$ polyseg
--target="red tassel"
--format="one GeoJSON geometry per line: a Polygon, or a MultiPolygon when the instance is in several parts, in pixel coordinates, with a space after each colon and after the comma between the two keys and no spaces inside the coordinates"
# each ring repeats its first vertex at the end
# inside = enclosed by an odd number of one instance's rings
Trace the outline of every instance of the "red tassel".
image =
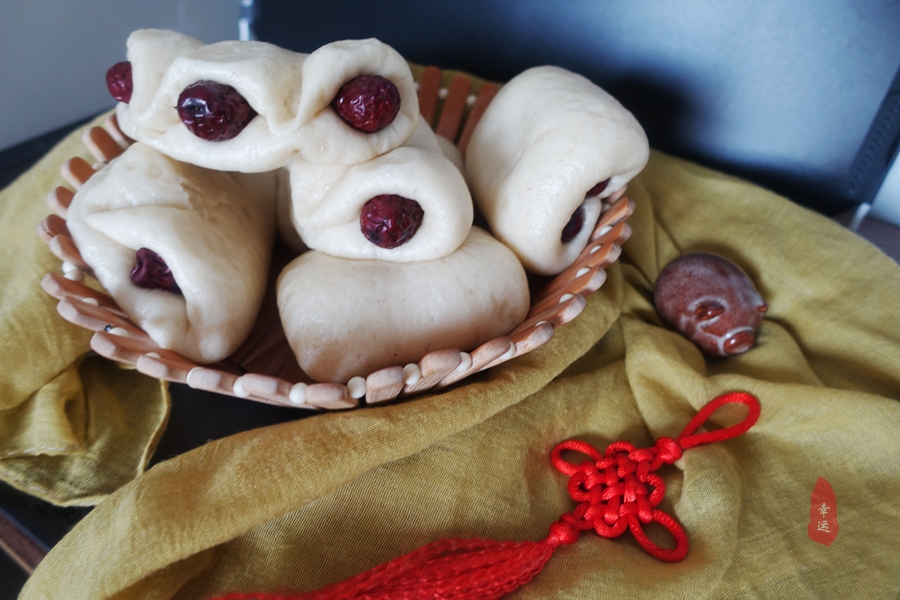
{"type": "Polygon", "coordinates": [[[351,598],[359,600],[496,600],[522,586],[539,573],[559,546],[574,543],[582,530],[594,529],[601,536],[611,538],[630,530],[642,547],[654,557],[669,562],[681,561],[688,553],[688,539],[681,526],[670,516],[655,508],[663,499],[665,488],[663,480],[652,472],[664,464],[671,464],[680,458],[684,450],[699,445],[730,439],[747,431],[758,419],[760,412],[759,400],[747,393],[733,393],[718,397],[703,408],[676,439],[661,437],[652,448],[638,449],[626,442],[612,443],[603,455],[586,443],[572,440],[561,443],[551,452],[551,463],[569,477],[568,492],[580,505],[551,525],[548,537],[540,542],[504,542],[474,539],[453,539],[434,542],[352,578],[309,593],[294,595],[255,594],[230,594],[217,600],[333,600],[351,598]],[[747,417],[738,424],[717,431],[693,435],[720,405],[740,402],[750,408],[747,417]],[[671,532],[675,541],[675,549],[657,547],[643,532],[642,524],[658,522],[671,532]],[[577,451],[591,458],[577,466],[562,459],[562,451],[577,451]]]}
{"type": "Polygon", "coordinates": [[[427,599],[464,600],[469,599],[496,600],[527,583],[541,570],[559,545],[576,541],[578,532],[562,533],[562,539],[552,533],[543,542],[504,542],[476,539],[453,539],[434,542],[352,578],[312,592],[291,596],[262,594],[232,595],[224,596],[219,600],[336,600],[340,599],[373,600],[404,600],[427,599]]]}

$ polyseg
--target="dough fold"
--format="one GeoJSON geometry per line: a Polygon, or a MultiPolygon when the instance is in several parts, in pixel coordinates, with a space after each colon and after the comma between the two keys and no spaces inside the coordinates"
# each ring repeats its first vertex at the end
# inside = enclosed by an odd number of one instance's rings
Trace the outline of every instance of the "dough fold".
{"type": "Polygon", "coordinates": [[[485,216],[495,236],[514,251],[529,271],[543,275],[557,275],[572,264],[586,244],[601,210],[601,199],[619,190],[644,167],[649,157],[649,145],[644,131],[633,115],[606,92],[584,77],[557,67],[545,66],[530,69],[517,76],[502,88],[486,111],[473,133],[465,157],[466,175],[475,201],[485,216]],[[562,243],[562,233],[573,214],[583,203],[584,223],[577,235],[567,243],[562,243]],[[607,180],[608,184],[601,194],[587,198],[587,193],[599,183],[607,180]]]}
{"type": "Polygon", "coordinates": [[[275,230],[274,201],[280,190],[276,174],[247,175],[212,171],[173,160],[138,142],[89,179],[75,195],[67,214],[67,226],[84,260],[92,268],[94,275],[132,320],[159,345],[197,362],[212,363],[227,357],[243,342],[256,320],[265,291],[275,230]],[[137,250],[145,247],[161,257],[172,273],[181,293],[137,287],[130,278],[137,250]]]}
{"type": "Polygon", "coordinates": [[[176,159],[210,169],[246,172],[265,172],[284,166],[294,154],[312,162],[350,164],[363,161],[401,145],[413,134],[419,103],[409,66],[396,51],[376,39],[348,40],[327,44],[308,55],[289,51],[271,44],[254,41],[225,41],[207,45],[191,37],[167,30],[145,29],[133,32],[127,41],[127,56],[132,65],[133,94],[130,102],[117,104],[117,118],[124,133],[176,159]],[[175,107],[183,89],[199,81],[213,81],[234,87],[258,114],[237,136],[228,140],[212,142],[198,137],[182,124],[175,107]],[[380,74],[396,84],[401,98],[400,114],[387,128],[373,134],[362,133],[345,124],[329,105],[340,87],[349,80],[363,74],[380,74]]]}
{"type": "Polygon", "coordinates": [[[415,133],[403,146],[363,163],[352,165],[315,165],[299,158],[289,163],[293,221],[300,236],[309,248],[344,258],[385,260],[399,262],[433,260],[450,254],[462,244],[469,232],[473,219],[473,204],[466,182],[459,170],[442,152],[435,135],[423,121],[419,120],[415,133]],[[425,213],[421,224],[413,237],[398,247],[387,249],[371,243],[361,231],[360,214],[366,202],[377,196],[387,194],[400,196],[417,201],[425,213]]]}

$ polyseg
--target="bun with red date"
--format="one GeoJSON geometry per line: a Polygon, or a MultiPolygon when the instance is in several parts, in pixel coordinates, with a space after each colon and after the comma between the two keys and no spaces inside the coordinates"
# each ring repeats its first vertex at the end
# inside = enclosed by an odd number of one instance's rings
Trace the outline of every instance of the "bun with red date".
{"type": "Polygon", "coordinates": [[[645,165],[650,154],[645,133],[633,115],[606,92],[585,78],[560,68],[547,66],[528,69],[503,86],[486,111],[474,131],[465,155],[466,174],[474,200],[485,216],[495,236],[511,248],[529,271],[543,275],[555,275],[569,267],[584,248],[601,211],[601,199],[621,190],[645,165]]]}
{"type": "Polygon", "coordinates": [[[116,110],[119,124],[125,134],[178,160],[211,169],[246,172],[266,172],[282,167],[295,154],[317,164],[354,164],[396,148],[413,134],[418,114],[418,102],[410,67],[396,51],[375,39],[341,41],[328,44],[307,55],[257,41],[225,41],[207,45],[191,37],[167,30],[144,29],[133,32],[127,42],[127,62],[115,65],[106,76],[110,92],[119,102],[116,110]]]}
{"type": "Polygon", "coordinates": [[[654,289],[654,302],[661,317],[696,344],[705,353],[712,356],[729,356],[746,352],[755,345],[756,331],[768,307],[747,275],[734,263],[720,256],[709,253],[689,253],[672,260],[660,273],[654,289]]]}
{"type": "Polygon", "coordinates": [[[406,60],[390,46],[373,38],[361,40],[343,40],[324,45],[309,55],[303,67],[302,93],[298,113],[304,124],[298,135],[298,153],[303,159],[315,164],[355,164],[369,160],[402,145],[414,134],[419,118],[418,97],[412,73],[406,60]],[[355,109],[348,112],[341,111],[337,105],[342,100],[355,109]]]}
{"type": "Polygon", "coordinates": [[[76,192],[67,212],[67,226],[82,257],[100,283],[128,315],[156,344],[197,362],[213,363],[233,353],[250,331],[259,312],[265,290],[275,229],[275,198],[280,191],[276,174],[237,174],[213,171],[176,161],[138,142],[95,174],[76,192]]]}
{"type": "Polygon", "coordinates": [[[373,260],[347,260],[313,250],[301,255],[284,269],[278,280],[277,293],[279,312],[287,339],[303,370],[317,381],[345,383],[355,376],[365,376],[381,368],[415,362],[430,352],[450,348],[470,350],[485,342],[508,333],[523,321],[529,309],[528,283],[524,271],[513,253],[481,229],[473,228],[462,246],[450,255],[435,260],[401,263],[373,260]]]}
{"type": "Polygon", "coordinates": [[[289,163],[293,224],[307,247],[341,258],[386,260],[396,262],[425,261],[443,257],[457,249],[466,238],[473,221],[473,206],[471,196],[461,172],[442,152],[435,135],[424,121],[420,120],[415,133],[404,145],[387,153],[356,165],[317,165],[298,158],[289,163]]]}

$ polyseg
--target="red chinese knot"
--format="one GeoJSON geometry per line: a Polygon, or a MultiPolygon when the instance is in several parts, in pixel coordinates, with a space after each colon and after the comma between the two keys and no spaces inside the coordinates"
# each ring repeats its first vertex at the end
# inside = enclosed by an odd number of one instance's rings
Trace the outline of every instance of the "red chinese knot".
{"type": "Polygon", "coordinates": [[[542,541],[508,542],[474,539],[453,539],[434,542],[349,579],[312,592],[293,595],[256,594],[234,594],[223,596],[219,600],[336,600],[340,598],[367,600],[496,600],[522,586],[539,573],[558,547],[574,543],[582,531],[592,529],[605,538],[616,538],[629,528],[643,549],[661,561],[678,562],[688,554],[688,540],[683,528],[670,516],[657,508],[665,494],[665,482],[654,472],[664,464],[671,464],[681,458],[683,451],[696,446],[730,439],[745,432],[756,423],[760,414],[760,403],[754,396],[740,391],[717,397],[701,409],[677,438],[660,437],[651,448],[636,449],[632,444],[620,441],[609,445],[603,454],[585,442],[571,440],[562,442],[551,452],[551,464],[570,478],[567,486],[570,496],[579,504],[574,511],[564,515],[550,526],[549,535],[542,541]],[[694,434],[720,406],[735,403],[745,404],[749,409],[746,417],[734,426],[698,434],[694,434]],[[653,522],[662,525],[674,536],[675,548],[668,549],[657,546],[644,534],[643,525],[653,522]],[[591,459],[576,465],[563,459],[561,454],[567,450],[582,453],[591,459]]]}
{"type": "Polygon", "coordinates": [[[602,455],[590,445],[576,440],[565,441],[556,446],[551,454],[551,462],[557,470],[569,476],[568,493],[578,504],[576,510],[561,517],[560,522],[577,531],[593,529],[602,537],[615,538],[630,530],[638,542],[649,554],[662,561],[675,562],[682,560],[688,553],[688,540],[683,528],[671,516],[656,508],[665,496],[665,484],[663,479],[654,473],[664,464],[671,464],[681,458],[684,450],[698,445],[729,439],[743,433],[753,425],[759,417],[760,407],[755,397],[744,393],[735,393],[721,396],[708,404],[697,414],[678,438],[659,437],[653,447],[640,449],[629,443],[620,441],[609,445],[602,455]],[[735,402],[747,405],[749,409],[747,417],[739,423],[728,428],[698,435],[692,435],[721,405],[735,402]],[[660,548],[644,534],[642,525],[653,522],[660,524],[671,533],[676,543],[673,549],[660,548]],[[563,451],[576,451],[591,458],[577,466],[562,459],[563,451]]]}

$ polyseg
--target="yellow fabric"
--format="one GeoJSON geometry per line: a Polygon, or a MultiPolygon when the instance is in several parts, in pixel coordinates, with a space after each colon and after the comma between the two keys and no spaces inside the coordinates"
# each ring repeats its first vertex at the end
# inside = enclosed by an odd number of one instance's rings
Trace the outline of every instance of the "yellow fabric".
{"type": "Polygon", "coordinates": [[[74,155],[90,158],[80,139],[80,131],[68,137],[20,179],[0,193],[0,335],[0,480],[31,494],[60,505],[92,505],[143,471],[168,416],[168,394],[166,386],[134,372],[123,370],[97,357],[84,359],[89,351],[90,332],[65,322],[56,312],[56,302],[39,287],[44,274],[60,271],[61,263],[37,236],[37,224],[51,212],[45,200],[51,190],[64,183],[58,171],[63,162],[74,155]]]}
{"type": "MultiPolygon", "coordinates": [[[[647,168],[628,189],[638,205],[623,256],[577,320],[561,328],[545,347],[477,376],[449,391],[393,405],[327,414],[246,432],[208,444],[154,467],[107,498],[52,550],[25,587],[22,599],[201,598],[228,592],[309,590],[353,575],[434,540],[453,537],[480,537],[507,540],[543,539],[551,522],[574,507],[547,456],[554,445],[567,438],[583,439],[601,449],[620,439],[645,447],[659,435],[677,436],[699,408],[720,393],[742,389],[759,397],[763,413],[755,428],[732,441],[690,449],[676,465],[661,470],[669,488],[664,506],[687,530],[691,551],[683,562],[669,565],[648,557],[628,534],[612,542],[587,531],[576,544],[559,549],[544,571],[513,598],[896,598],[900,589],[900,356],[900,268],[872,246],[832,222],[761,189],[655,152],[647,168]],[[683,252],[715,251],[737,262],[752,276],[770,307],[754,350],[729,359],[706,359],[689,341],[661,325],[651,303],[652,284],[662,266],[683,252]],[[834,486],[840,532],[828,547],[807,538],[810,496],[819,476],[834,486]]],[[[736,420],[739,411],[714,417],[722,424],[736,420]]]]}

